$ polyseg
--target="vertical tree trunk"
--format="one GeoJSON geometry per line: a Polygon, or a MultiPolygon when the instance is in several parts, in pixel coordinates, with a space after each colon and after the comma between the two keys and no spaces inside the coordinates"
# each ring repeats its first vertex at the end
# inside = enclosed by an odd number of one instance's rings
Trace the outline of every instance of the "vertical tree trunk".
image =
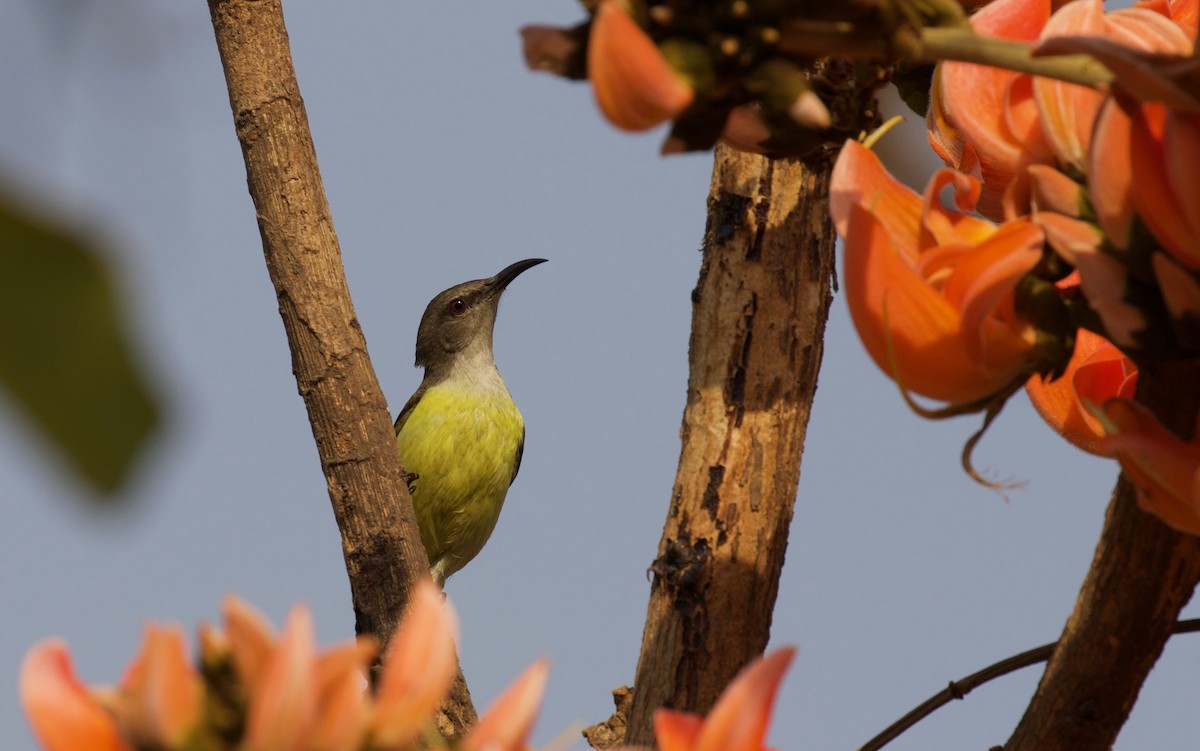
{"type": "Polygon", "coordinates": [[[681,460],[658,553],[625,742],[653,745],[652,712],[662,706],[705,712],[737,671],[765,649],[796,495],[804,438],[823,350],[823,335],[832,293],[835,236],[828,219],[828,161],[813,169],[795,160],[772,160],[719,147],[716,154],[700,278],[695,290],[687,403],[683,419],[681,460]]]}
{"type": "MultiPolygon", "coordinates": [[[[353,309],[305,111],[294,72],[280,0],[209,0],[210,12],[227,83],[236,130],[246,165],[249,190],[257,213],[264,253],[292,353],[294,374],[307,410],[342,540],[358,633],[372,635],[387,643],[405,607],[414,582],[429,569],[408,494],[387,405],[371,365],[364,338],[353,309]]],[[[453,697],[439,723],[444,734],[453,735],[476,717],[460,673],[453,697]]]]}
{"type": "MultiPolygon", "coordinates": [[[[1134,488],[1122,477],[1116,488],[1092,564],[1072,613],[1032,701],[1006,747],[1006,751],[1100,751],[1110,749],[1134,704],[1143,682],[1161,653],[1170,631],[1200,578],[1200,539],[1176,532],[1138,507],[1134,488]]],[[[1184,438],[1191,437],[1200,404],[1200,362],[1139,363],[1138,399],[1151,408],[1165,425],[1184,438]]]]}

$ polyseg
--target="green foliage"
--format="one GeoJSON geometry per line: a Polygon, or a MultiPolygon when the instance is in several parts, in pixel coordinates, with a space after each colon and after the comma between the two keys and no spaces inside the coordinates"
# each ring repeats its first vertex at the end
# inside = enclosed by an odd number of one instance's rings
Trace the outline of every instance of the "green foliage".
{"type": "Polygon", "coordinates": [[[129,340],[118,313],[113,285],[97,251],[86,241],[19,210],[0,199],[0,385],[86,481],[97,491],[108,494],[120,488],[157,422],[159,409],[134,358],[129,340]]]}

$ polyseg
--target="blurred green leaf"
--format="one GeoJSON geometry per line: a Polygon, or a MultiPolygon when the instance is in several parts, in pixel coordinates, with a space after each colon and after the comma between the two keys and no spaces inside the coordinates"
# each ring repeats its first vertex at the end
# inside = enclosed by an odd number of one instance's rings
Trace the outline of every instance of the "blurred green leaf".
{"type": "Polygon", "coordinates": [[[136,362],[116,304],[115,291],[101,257],[88,242],[8,204],[0,196],[0,384],[93,488],[108,495],[121,487],[158,420],[158,407],[136,362]]]}

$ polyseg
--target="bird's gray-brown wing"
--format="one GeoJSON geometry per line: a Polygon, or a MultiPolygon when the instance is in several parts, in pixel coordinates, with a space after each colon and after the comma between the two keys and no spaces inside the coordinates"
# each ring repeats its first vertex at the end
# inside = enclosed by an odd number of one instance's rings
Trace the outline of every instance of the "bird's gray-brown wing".
{"type": "Polygon", "coordinates": [[[409,416],[426,391],[426,385],[424,381],[406,403],[397,417],[394,423],[395,434],[398,435],[403,427],[409,416]]]}
{"type": "Polygon", "coordinates": [[[518,442],[512,476],[510,480],[510,485],[514,482],[519,471],[523,455],[523,451],[525,439],[525,429],[522,425],[522,431],[520,440],[518,442]]]}

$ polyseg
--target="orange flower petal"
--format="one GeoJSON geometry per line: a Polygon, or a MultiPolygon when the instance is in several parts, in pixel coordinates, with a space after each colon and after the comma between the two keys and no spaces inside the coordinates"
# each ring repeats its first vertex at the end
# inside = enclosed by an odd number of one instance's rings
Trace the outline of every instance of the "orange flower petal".
{"type": "Polygon", "coordinates": [[[393,636],[384,660],[376,697],[376,715],[372,722],[376,745],[383,747],[394,747],[409,742],[419,730],[428,723],[447,693],[457,669],[455,645],[457,622],[453,611],[430,580],[422,580],[414,591],[408,613],[393,636]]]}
{"type": "Polygon", "coordinates": [[[367,683],[365,672],[378,649],[374,639],[361,638],[355,641],[326,651],[317,658],[316,667],[319,712],[309,745],[315,751],[353,751],[360,748],[370,719],[366,697],[367,683]]]}
{"type": "Polygon", "coordinates": [[[1154,253],[1151,257],[1151,265],[1167,308],[1172,317],[1179,321],[1190,317],[1200,320],[1200,284],[1195,277],[1165,253],[1154,253]]]}
{"type": "Polygon", "coordinates": [[[315,634],[310,613],[304,606],[295,606],[290,613],[279,641],[266,666],[260,683],[251,693],[244,744],[245,751],[300,751],[307,743],[316,721],[317,699],[315,680],[315,661],[316,655],[315,634]]]}
{"type": "Polygon", "coordinates": [[[87,691],[75,674],[66,644],[61,639],[47,639],[36,644],[27,655],[20,670],[19,687],[22,703],[35,735],[46,751],[131,751],[120,738],[115,720],[87,691]]]}
{"type": "Polygon", "coordinates": [[[1132,398],[1135,392],[1137,379],[1137,367],[1119,350],[1105,338],[1081,328],[1077,333],[1075,349],[1063,375],[1053,382],[1047,382],[1040,376],[1034,376],[1026,383],[1026,391],[1035,409],[1054,430],[1078,448],[1093,454],[1101,454],[1105,432],[1100,423],[1086,407],[1087,402],[1100,405],[1112,398],[1132,398]]]}
{"type": "Polygon", "coordinates": [[[549,665],[545,659],[539,659],[527,668],[494,702],[471,730],[463,744],[464,751],[522,751],[542,701],[548,677],[549,665]]]}
{"type": "Polygon", "coordinates": [[[655,711],[654,716],[655,733],[658,747],[660,751],[692,751],[704,725],[704,718],[690,713],[663,708],[655,711]]]}
{"type": "MultiPolygon", "coordinates": [[[[956,134],[972,146],[980,162],[984,188],[980,211],[986,216],[996,218],[1000,215],[1002,195],[1006,186],[1021,167],[1034,162],[1047,162],[1053,157],[1041,133],[1029,77],[986,66],[948,61],[939,66],[939,80],[935,85],[935,101],[941,103],[937,118],[946,120],[956,134]]],[[[978,34],[1030,42],[1037,38],[1050,16],[1050,0],[995,0],[972,17],[971,25],[978,34]]]]}
{"type": "Polygon", "coordinates": [[[1105,439],[1104,450],[1119,459],[1123,470],[1139,491],[1139,502],[1143,509],[1160,517],[1165,523],[1184,533],[1200,535],[1200,443],[1182,441],[1161,425],[1148,409],[1131,401],[1117,399],[1105,404],[1104,409],[1116,432],[1105,439]]]}
{"type": "Polygon", "coordinates": [[[146,627],[140,654],[130,668],[120,694],[127,699],[119,702],[121,723],[127,735],[141,745],[171,747],[181,745],[191,730],[200,722],[203,708],[203,683],[187,656],[183,629],[177,625],[161,627],[151,624],[146,627]]]}
{"type": "MultiPolygon", "coordinates": [[[[1034,94],[1048,143],[1060,162],[1084,170],[1093,123],[1105,96],[1102,92],[1087,87],[1039,77],[1033,83],[1034,94]]],[[[1087,0],[1068,3],[1052,15],[1041,35],[1043,39],[1056,36],[1081,35],[1101,36],[1105,30],[1104,6],[1099,0],[1087,0]]]]}
{"type": "Polygon", "coordinates": [[[1003,302],[1011,297],[1017,282],[1037,265],[1042,256],[1043,233],[1040,228],[1027,220],[1018,220],[1002,226],[990,237],[979,244],[957,264],[943,291],[947,300],[959,310],[964,345],[969,356],[981,365],[983,374],[1003,373],[1005,381],[1024,363],[1030,348],[1029,342],[1019,334],[1014,322],[991,321],[1003,302]]]}
{"type": "Polygon", "coordinates": [[[845,237],[853,206],[868,206],[897,244],[897,250],[914,263],[918,260],[917,238],[922,229],[921,221],[922,199],[915,192],[892,177],[875,153],[856,141],[848,140],[841,150],[831,178],[830,213],[839,234],[845,237]]]}
{"type": "Polygon", "coordinates": [[[1090,150],[1087,169],[1089,193],[1099,224],[1113,244],[1120,248],[1128,247],[1135,211],[1132,188],[1133,174],[1133,163],[1131,147],[1132,125],[1129,116],[1115,99],[1109,98],[1099,111],[1093,134],[1093,145],[1090,150]]]}
{"type": "Polygon", "coordinates": [[[723,692],[704,722],[694,747],[696,751],[759,751],[763,749],[775,698],[780,683],[796,652],[794,647],[785,647],[763,656],[750,663],[740,672],[723,692]]]}
{"type": "Polygon", "coordinates": [[[222,608],[225,617],[226,631],[225,636],[239,676],[251,694],[261,682],[277,638],[275,630],[263,614],[247,603],[234,595],[228,595],[223,599],[222,608]]]}
{"type": "Polygon", "coordinates": [[[595,14],[588,44],[588,73],[598,105],[608,120],[618,127],[635,131],[647,129],[673,118],[689,107],[694,95],[692,89],[669,65],[654,42],[629,15],[619,0],[602,0],[595,14]]]}
{"type": "Polygon", "coordinates": [[[1138,157],[1132,160],[1133,201],[1143,219],[1157,239],[1179,260],[1190,266],[1200,265],[1196,260],[1188,261],[1192,254],[1189,250],[1198,241],[1191,231],[1186,210],[1170,181],[1167,165],[1169,153],[1164,142],[1169,115],[1165,107],[1158,104],[1145,104],[1132,117],[1131,149],[1138,157]]]}

